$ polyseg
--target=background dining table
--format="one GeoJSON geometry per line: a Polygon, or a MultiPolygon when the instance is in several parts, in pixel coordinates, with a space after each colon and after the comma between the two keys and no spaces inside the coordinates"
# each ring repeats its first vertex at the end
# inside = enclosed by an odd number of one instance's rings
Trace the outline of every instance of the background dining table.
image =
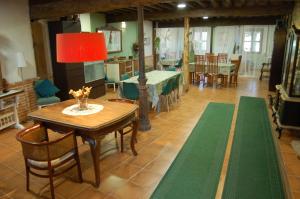
{"type": "MultiPolygon", "coordinates": [[[[160,111],[159,100],[159,96],[162,92],[164,86],[167,84],[168,80],[174,78],[179,75],[180,77],[179,81],[180,93],[182,92],[182,87],[184,83],[183,75],[182,71],[161,71],[155,70],[153,71],[147,72],[146,75],[147,80],[146,85],[148,89],[148,98],[152,103],[152,108],[157,108],[155,109],[159,112],[160,111]]],[[[134,76],[130,78],[122,81],[120,81],[119,90],[119,94],[122,98],[124,96],[123,93],[123,82],[136,84],[138,88],[138,76],[134,76]]]]}

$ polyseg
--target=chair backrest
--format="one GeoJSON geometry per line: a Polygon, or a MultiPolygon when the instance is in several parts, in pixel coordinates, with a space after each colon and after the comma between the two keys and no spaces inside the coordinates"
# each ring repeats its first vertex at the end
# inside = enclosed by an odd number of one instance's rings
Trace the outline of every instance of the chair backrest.
{"type": "Polygon", "coordinates": [[[237,75],[240,67],[242,56],[243,55],[239,55],[238,60],[231,60],[231,63],[235,64],[235,69],[234,71],[237,75]]]}
{"type": "Polygon", "coordinates": [[[227,63],[228,54],[226,53],[218,53],[218,63],[227,63]]]}
{"type": "Polygon", "coordinates": [[[123,82],[123,93],[124,97],[131,100],[135,100],[139,99],[139,91],[137,85],[135,83],[131,83],[123,82]]]}
{"type": "Polygon", "coordinates": [[[167,83],[163,88],[162,91],[162,95],[167,95],[171,93],[173,88],[174,81],[174,77],[173,79],[169,79],[167,83]]]}
{"type": "Polygon", "coordinates": [[[131,77],[126,73],[122,74],[121,75],[121,81],[124,80],[129,79],[131,77]]]}
{"type": "Polygon", "coordinates": [[[50,161],[58,158],[73,150],[77,146],[75,137],[73,131],[68,132],[61,137],[55,140],[49,141],[47,132],[46,128],[39,125],[35,125],[35,126],[27,128],[23,130],[16,135],[16,139],[21,143],[23,152],[25,159],[29,159],[39,161],[50,161]]]}
{"type": "Polygon", "coordinates": [[[179,88],[179,86],[180,82],[179,84],[180,79],[180,75],[178,75],[174,78],[173,79],[173,88],[172,89],[174,90],[179,88]]]}
{"type": "Polygon", "coordinates": [[[195,55],[195,72],[205,73],[205,55],[195,55]]]}
{"type": "Polygon", "coordinates": [[[213,55],[209,55],[207,56],[206,57],[207,71],[208,73],[212,73],[217,74],[218,72],[218,56],[213,55]]]}
{"type": "Polygon", "coordinates": [[[112,99],[107,99],[108,101],[113,102],[118,102],[122,103],[135,104],[135,101],[127,99],[121,98],[110,98],[112,99]]]}
{"type": "Polygon", "coordinates": [[[183,64],[183,59],[181,58],[175,65],[176,68],[181,68],[183,64]]]}

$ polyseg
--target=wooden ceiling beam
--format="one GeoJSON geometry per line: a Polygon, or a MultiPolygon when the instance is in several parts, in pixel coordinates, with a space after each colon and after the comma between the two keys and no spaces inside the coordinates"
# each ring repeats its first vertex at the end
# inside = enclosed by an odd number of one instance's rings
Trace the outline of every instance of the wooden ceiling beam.
{"type": "MultiPolygon", "coordinates": [[[[200,18],[195,19],[191,18],[190,21],[190,26],[193,27],[201,27],[205,26],[209,27],[222,26],[245,25],[272,25],[276,24],[276,20],[281,18],[279,17],[275,17],[271,16],[269,17],[257,17],[229,18],[214,18],[212,19],[204,20],[200,18]]],[[[174,21],[154,21],[157,22],[159,28],[184,27],[183,26],[183,20],[178,20],[174,21]]]]}
{"type": "MultiPolygon", "coordinates": [[[[140,4],[144,5],[144,6],[157,4],[162,3],[176,3],[181,0],[57,0],[53,1],[48,1],[43,4],[30,4],[30,16],[32,20],[52,18],[59,17],[67,16],[75,14],[97,12],[106,12],[118,9],[130,7],[136,7],[140,4]]],[[[186,1],[192,1],[188,0],[186,1]]]]}
{"type": "MultiPolygon", "coordinates": [[[[284,5],[270,6],[243,7],[241,8],[208,8],[204,9],[184,10],[180,10],[168,12],[161,12],[149,13],[145,14],[145,19],[156,21],[154,20],[171,19],[176,19],[185,17],[196,18],[205,16],[212,17],[249,17],[272,16],[277,16],[286,15],[291,13],[293,9],[293,4],[284,3],[284,5]]],[[[113,16],[107,15],[107,22],[117,22],[127,20],[136,20],[136,15],[123,15],[113,16]]]]}
{"type": "Polygon", "coordinates": [[[208,5],[201,0],[195,0],[197,1],[192,1],[195,2],[197,4],[202,8],[206,8],[207,6],[208,5]]]}

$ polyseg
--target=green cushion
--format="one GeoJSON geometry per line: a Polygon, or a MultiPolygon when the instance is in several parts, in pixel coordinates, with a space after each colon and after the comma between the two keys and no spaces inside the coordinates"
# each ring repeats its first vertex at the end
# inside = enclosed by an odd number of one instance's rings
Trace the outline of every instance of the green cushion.
{"type": "Polygon", "coordinates": [[[47,79],[43,80],[42,82],[38,82],[35,86],[35,90],[40,97],[49,97],[54,96],[57,92],[61,91],[54,85],[53,84],[53,83],[47,79]]]}
{"type": "Polygon", "coordinates": [[[124,97],[131,100],[135,100],[139,99],[139,91],[137,85],[134,83],[129,83],[123,82],[123,93],[124,97]]]}
{"type": "Polygon", "coordinates": [[[121,77],[121,81],[124,80],[129,79],[131,77],[126,73],[124,74],[122,74],[121,77]]]}
{"type": "Polygon", "coordinates": [[[37,104],[40,105],[45,105],[49,104],[56,103],[60,102],[60,99],[58,97],[54,96],[50,97],[46,97],[38,98],[37,100],[37,104]]]}

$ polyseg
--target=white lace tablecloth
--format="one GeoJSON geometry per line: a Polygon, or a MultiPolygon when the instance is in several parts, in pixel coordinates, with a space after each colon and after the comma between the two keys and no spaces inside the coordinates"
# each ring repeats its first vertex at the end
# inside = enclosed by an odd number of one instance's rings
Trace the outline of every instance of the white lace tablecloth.
{"type": "Polygon", "coordinates": [[[88,109],[86,110],[81,110],[78,108],[78,104],[74,104],[74,105],[69,106],[65,108],[62,112],[64,114],[73,116],[77,116],[88,115],[96,113],[101,111],[101,109],[102,111],[104,107],[103,105],[95,104],[88,104],[88,109]]]}

